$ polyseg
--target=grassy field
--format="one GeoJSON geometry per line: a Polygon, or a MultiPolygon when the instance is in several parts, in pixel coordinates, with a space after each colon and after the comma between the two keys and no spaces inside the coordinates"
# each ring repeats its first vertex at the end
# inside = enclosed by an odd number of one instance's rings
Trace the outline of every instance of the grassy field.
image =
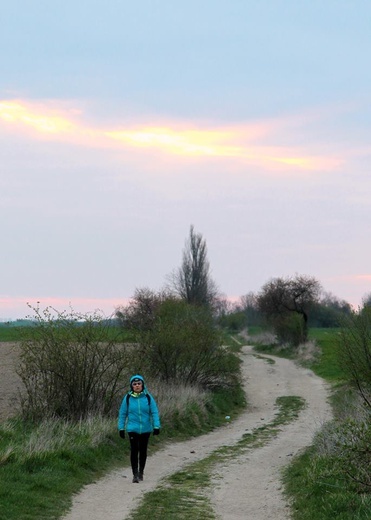
{"type": "Polygon", "coordinates": [[[310,330],[308,339],[315,340],[320,347],[321,353],[318,361],[311,364],[311,368],[316,374],[330,382],[337,382],[342,381],[344,376],[341,369],[338,361],[337,348],[337,339],[340,333],[338,329],[317,329],[315,328],[310,330]]]}
{"type": "Polygon", "coordinates": [[[15,342],[20,340],[22,332],[23,329],[24,333],[26,331],[28,327],[19,327],[13,324],[2,323],[1,325],[0,323],[0,342],[15,342]]]}
{"type": "MultiPolygon", "coordinates": [[[[24,325],[26,324],[19,325],[15,322],[11,322],[9,323],[0,323],[0,342],[16,342],[21,341],[21,339],[27,336],[32,329],[32,325],[24,325]]],[[[129,334],[129,332],[123,330],[118,327],[112,326],[107,329],[108,335],[108,339],[118,339],[118,341],[129,342],[134,340],[133,336],[129,334]]]]}

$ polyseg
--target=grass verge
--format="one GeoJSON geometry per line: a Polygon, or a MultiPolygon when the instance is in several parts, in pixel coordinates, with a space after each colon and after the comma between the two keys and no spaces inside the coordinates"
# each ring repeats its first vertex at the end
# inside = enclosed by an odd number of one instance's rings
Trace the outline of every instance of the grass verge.
{"type": "Polygon", "coordinates": [[[369,520],[371,508],[371,494],[360,493],[357,487],[344,478],[344,473],[337,470],[336,460],[318,455],[315,447],[312,447],[299,457],[295,459],[290,467],[286,470],[284,475],[285,489],[292,502],[292,520],[369,520]]]}

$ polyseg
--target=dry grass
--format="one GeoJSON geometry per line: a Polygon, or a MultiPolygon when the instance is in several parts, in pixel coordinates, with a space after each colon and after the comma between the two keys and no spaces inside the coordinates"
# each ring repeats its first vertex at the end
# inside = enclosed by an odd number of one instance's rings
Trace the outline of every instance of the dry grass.
{"type": "Polygon", "coordinates": [[[311,340],[299,345],[297,352],[297,357],[299,362],[312,363],[318,360],[321,353],[321,349],[314,340],[311,340]]]}
{"type": "Polygon", "coordinates": [[[158,405],[161,415],[162,422],[166,422],[168,418],[173,417],[175,413],[183,414],[185,410],[190,409],[193,404],[196,404],[201,407],[206,404],[209,398],[209,394],[204,390],[196,386],[187,386],[183,384],[167,384],[156,382],[148,383],[150,393],[154,395],[158,405]]]}
{"type": "Polygon", "coordinates": [[[75,423],[56,418],[50,418],[46,419],[40,423],[30,431],[29,435],[25,435],[21,443],[17,433],[17,427],[15,422],[7,421],[1,425],[1,430],[14,438],[8,445],[3,446],[0,455],[0,463],[5,463],[12,455],[16,456],[18,460],[26,460],[35,456],[45,456],[59,451],[65,449],[70,449],[72,444],[76,447],[80,445],[94,447],[99,446],[114,431],[115,423],[114,419],[109,419],[97,416],[75,423]]]}
{"type": "MultiPolygon", "coordinates": [[[[96,415],[76,422],[58,418],[50,418],[43,420],[22,438],[21,443],[17,431],[17,421],[5,421],[1,423],[1,431],[11,440],[0,448],[0,465],[5,463],[14,456],[19,460],[25,460],[34,456],[42,456],[70,448],[72,443],[76,445],[96,447],[105,442],[106,438],[115,433],[117,427],[115,418],[96,415]]],[[[195,386],[187,386],[180,384],[165,384],[161,382],[149,381],[148,386],[159,407],[162,423],[171,422],[171,418],[176,414],[183,415],[195,405],[202,409],[206,404],[210,395],[205,391],[195,386]]]]}
{"type": "Polygon", "coordinates": [[[267,345],[273,345],[277,344],[277,340],[275,335],[273,333],[269,332],[263,332],[249,336],[247,330],[244,334],[240,334],[247,340],[245,341],[250,341],[255,345],[260,345],[262,346],[267,345]]]}

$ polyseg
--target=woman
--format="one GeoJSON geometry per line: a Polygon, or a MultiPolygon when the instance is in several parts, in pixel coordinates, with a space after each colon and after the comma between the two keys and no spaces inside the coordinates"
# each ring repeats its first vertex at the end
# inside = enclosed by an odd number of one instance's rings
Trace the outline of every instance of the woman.
{"type": "Polygon", "coordinates": [[[147,457],[147,448],[150,435],[153,431],[153,435],[159,435],[161,426],[158,409],[156,402],[152,395],[146,389],[144,379],[141,375],[133,375],[130,380],[130,392],[124,396],[119,410],[118,427],[120,437],[124,439],[126,430],[130,441],[131,453],[130,457],[133,474],[133,483],[138,483],[143,480],[143,475],[147,457]]]}

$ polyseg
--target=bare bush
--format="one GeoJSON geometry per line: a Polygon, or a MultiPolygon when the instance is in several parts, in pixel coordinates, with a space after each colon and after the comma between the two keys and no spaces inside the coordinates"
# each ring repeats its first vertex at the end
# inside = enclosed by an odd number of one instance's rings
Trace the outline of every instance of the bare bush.
{"type": "Polygon", "coordinates": [[[21,364],[18,372],[27,391],[22,404],[24,415],[33,419],[56,416],[73,419],[85,418],[92,414],[111,414],[116,413],[117,404],[128,377],[128,358],[125,347],[120,343],[120,336],[112,328],[111,322],[97,313],[86,315],[73,312],[60,312],[49,307],[42,311],[35,307],[34,325],[21,342],[21,364]]]}
{"type": "Polygon", "coordinates": [[[339,338],[339,357],[341,366],[347,378],[356,388],[369,408],[371,408],[371,307],[366,307],[358,312],[353,312],[343,324],[339,338]]]}
{"type": "Polygon", "coordinates": [[[362,488],[371,489],[371,476],[370,472],[371,462],[371,422],[369,417],[363,420],[357,420],[350,418],[340,421],[334,421],[326,425],[318,436],[316,442],[319,453],[332,459],[335,469],[354,482],[362,488]]]}

